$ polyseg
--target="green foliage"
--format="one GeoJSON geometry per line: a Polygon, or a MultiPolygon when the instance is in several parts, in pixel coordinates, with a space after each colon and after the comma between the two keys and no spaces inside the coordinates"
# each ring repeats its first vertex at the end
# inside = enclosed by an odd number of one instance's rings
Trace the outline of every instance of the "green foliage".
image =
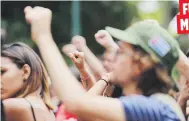
{"type": "MultiPolygon", "coordinates": [[[[55,41],[59,48],[62,48],[63,45],[70,42],[71,38],[71,33],[72,27],[71,18],[72,14],[71,11],[71,7],[72,1],[47,1],[49,2],[41,1],[22,1],[18,2],[14,1],[2,1],[2,19],[5,20],[1,23],[2,27],[6,27],[8,34],[8,42],[22,41],[28,44],[35,49],[36,47],[34,43],[30,39],[30,28],[25,21],[24,16],[24,7],[29,5],[33,7],[36,6],[41,6],[46,7],[51,9],[53,13],[52,24],[52,33],[55,41]]],[[[122,29],[125,29],[129,25],[132,20],[137,14],[136,7],[132,4],[127,3],[129,2],[119,1],[81,1],[80,5],[81,19],[81,25],[82,35],[86,38],[88,46],[91,48],[94,53],[98,54],[103,52],[103,48],[98,45],[94,39],[94,35],[98,30],[103,29],[107,26],[110,26],[122,29]]]]}

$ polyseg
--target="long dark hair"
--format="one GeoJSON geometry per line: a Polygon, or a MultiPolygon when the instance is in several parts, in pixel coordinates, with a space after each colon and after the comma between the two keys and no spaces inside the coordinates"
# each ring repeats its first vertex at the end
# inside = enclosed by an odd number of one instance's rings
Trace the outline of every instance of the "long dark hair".
{"type": "Polygon", "coordinates": [[[47,75],[46,71],[41,60],[37,54],[28,46],[26,44],[20,43],[14,43],[12,44],[7,44],[2,46],[1,56],[10,58],[17,66],[18,68],[22,68],[24,64],[28,64],[30,66],[31,70],[31,72],[29,78],[26,80],[25,80],[23,88],[18,92],[16,92],[15,97],[24,97],[33,92],[39,90],[39,94],[40,94],[43,100],[49,109],[53,109],[54,106],[51,103],[49,88],[49,79],[47,75]]]}
{"type": "MultiPolygon", "coordinates": [[[[162,75],[158,75],[158,72],[157,72],[159,68],[159,71],[163,71],[165,69],[161,69],[161,67],[154,67],[152,68],[151,68],[145,71],[139,76],[137,80],[138,80],[138,88],[140,88],[145,96],[149,96],[155,93],[168,93],[169,89],[171,88],[171,84],[166,83],[160,76],[162,75]]],[[[165,71],[164,73],[166,73],[165,71]]]]}
{"type": "MultiPolygon", "coordinates": [[[[144,71],[137,77],[135,79],[138,83],[137,87],[143,92],[143,95],[148,96],[149,96],[155,93],[168,93],[168,92],[173,85],[171,82],[172,80],[170,76],[169,75],[167,67],[160,63],[154,63],[152,67],[149,68],[144,71]]],[[[136,51],[136,53],[140,53],[141,57],[146,56],[148,56],[149,60],[153,62],[153,61],[148,53],[144,51],[141,47],[136,46],[132,46],[134,47],[134,51],[136,51]]],[[[142,58],[138,58],[135,60],[137,63],[141,63],[140,60],[142,58]]]]}

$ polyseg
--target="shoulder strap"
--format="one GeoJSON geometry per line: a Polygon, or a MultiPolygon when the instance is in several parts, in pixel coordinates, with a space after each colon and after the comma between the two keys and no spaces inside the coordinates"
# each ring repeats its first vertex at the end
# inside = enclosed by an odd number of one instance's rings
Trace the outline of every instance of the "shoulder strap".
{"type": "Polygon", "coordinates": [[[24,98],[29,104],[31,108],[32,113],[34,120],[35,121],[37,121],[35,115],[34,110],[31,103],[30,104],[30,100],[29,102],[26,98],[24,98]]]}

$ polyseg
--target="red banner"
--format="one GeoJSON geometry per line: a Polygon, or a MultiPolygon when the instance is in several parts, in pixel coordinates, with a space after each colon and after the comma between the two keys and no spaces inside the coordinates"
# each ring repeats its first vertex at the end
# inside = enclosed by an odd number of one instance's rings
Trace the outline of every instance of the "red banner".
{"type": "Polygon", "coordinates": [[[189,0],[179,0],[179,10],[180,12],[177,16],[177,33],[180,34],[189,34],[189,0]]]}

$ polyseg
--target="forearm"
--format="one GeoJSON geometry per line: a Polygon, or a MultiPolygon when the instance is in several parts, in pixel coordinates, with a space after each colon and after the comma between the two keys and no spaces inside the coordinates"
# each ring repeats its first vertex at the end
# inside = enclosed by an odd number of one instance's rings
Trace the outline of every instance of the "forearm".
{"type": "Polygon", "coordinates": [[[49,74],[52,80],[53,84],[56,88],[55,89],[60,99],[66,103],[67,101],[74,100],[79,96],[80,96],[84,93],[84,89],[82,87],[76,79],[71,73],[57,47],[53,39],[51,34],[45,36],[41,36],[40,38],[38,38],[37,44],[41,53],[43,60],[45,63],[49,74]],[[69,85],[71,85],[72,89],[71,90],[69,85]]]}
{"type": "Polygon", "coordinates": [[[86,62],[83,69],[79,69],[81,79],[83,87],[86,87],[84,88],[88,90],[95,85],[96,81],[95,77],[94,76],[90,70],[90,69],[87,64],[86,62]]]}
{"type": "Polygon", "coordinates": [[[107,50],[105,51],[112,53],[113,51],[113,53],[117,51],[119,48],[119,47],[113,40],[113,43],[107,46],[105,46],[103,47],[107,50]]]}
{"type": "Polygon", "coordinates": [[[105,89],[106,89],[107,83],[103,80],[99,80],[87,93],[87,94],[98,95],[102,95],[105,89]]]}
{"type": "Polygon", "coordinates": [[[94,72],[98,73],[100,76],[104,75],[104,73],[106,73],[105,67],[104,69],[102,62],[101,64],[101,62],[91,51],[88,47],[85,47],[81,50],[84,52],[86,59],[87,62],[94,72]]]}
{"type": "Polygon", "coordinates": [[[182,99],[178,98],[177,102],[180,106],[184,114],[186,114],[186,101],[182,99]]]}
{"type": "Polygon", "coordinates": [[[185,76],[188,81],[189,79],[189,60],[181,51],[180,54],[179,59],[176,65],[177,69],[181,72],[181,74],[185,76]]]}

